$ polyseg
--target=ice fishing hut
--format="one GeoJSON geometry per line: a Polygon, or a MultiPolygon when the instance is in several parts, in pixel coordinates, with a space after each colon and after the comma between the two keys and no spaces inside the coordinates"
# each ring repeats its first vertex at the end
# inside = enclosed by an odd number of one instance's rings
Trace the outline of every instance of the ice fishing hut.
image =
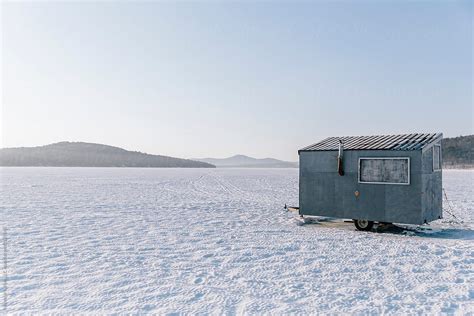
{"type": "Polygon", "coordinates": [[[331,137],[299,150],[299,211],[301,215],[309,215],[353,219],[357,229],[370,230],[374,222],[393,223],[421,224],[442,218],[442,179],[441,132],[432,134],[414,134],[340,137],[331,137]]]}

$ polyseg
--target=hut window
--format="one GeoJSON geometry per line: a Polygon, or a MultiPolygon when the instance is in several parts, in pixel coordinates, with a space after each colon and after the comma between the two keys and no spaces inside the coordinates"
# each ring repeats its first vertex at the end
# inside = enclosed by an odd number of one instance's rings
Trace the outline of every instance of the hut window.
{"type": "Polygon", "coordinates": [[[441,149],[440,145],[436,145],[434,146],[433,147],[433,171],[436,171],[441,170],[441,149]]]}
{"type": "Polygon", "coordinates": [[[410,184],[410,157],[378,157],[376,158],[359,158],[359,183],[386,184],[393,184],[406,185],[410,184]]]}

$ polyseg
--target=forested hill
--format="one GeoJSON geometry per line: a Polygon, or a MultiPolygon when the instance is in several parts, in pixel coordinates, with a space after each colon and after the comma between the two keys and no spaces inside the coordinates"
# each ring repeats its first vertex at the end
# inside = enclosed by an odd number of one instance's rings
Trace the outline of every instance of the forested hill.
{"type": "MultiPolygon", "coordinates": [[[[105,145],[81,142],[61,142],[37,147],[5,148],[0,150],[0,166],[50,166],[73,167],[163,167],[216,168],[213,164],[204,162],[158,155],[154,155],[133,151],[128,151],[121,148],[105,145]]],[[[474,168],[474,135],[469,135],[452,138],[445,138],[442,143],[443,165],[446,168],[474,168]]]]}
{"type": "Polygon", "coordinates": [[[474,135],[469,135],[467,136],[463,136],[452,138],[447,138],[443,139],[442,144],[443,167],[447,168],[474,168],[474,135]]]}
{"type": "Polygon", "coordinates": [[[69,167],[171,167],[194,168],[216,168],[212,164],[190,160],[158,155],[154,155],[133,151],[128,151],[121,148],[99,144],[80,142],[60,142],[58,143],[36,147],[6,148],[0,150],[0,166],[46,166],[69,167]]]}

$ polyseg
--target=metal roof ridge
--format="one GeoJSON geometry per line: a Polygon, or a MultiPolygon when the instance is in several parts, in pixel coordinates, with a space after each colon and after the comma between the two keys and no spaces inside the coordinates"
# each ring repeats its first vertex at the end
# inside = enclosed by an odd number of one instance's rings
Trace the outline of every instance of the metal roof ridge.
{"type": "Polygon", "coordinates": [[[444,134],[440,133],[409,133],[407,134],[389,134],[360,136],[339,136],[327,137],[320,141],[298,150],[298,153],[302,151],[320,151],[337,150],[339,140],[342,140],[344,144],[344,150],[420,150],[439,139],[444,134]]]}

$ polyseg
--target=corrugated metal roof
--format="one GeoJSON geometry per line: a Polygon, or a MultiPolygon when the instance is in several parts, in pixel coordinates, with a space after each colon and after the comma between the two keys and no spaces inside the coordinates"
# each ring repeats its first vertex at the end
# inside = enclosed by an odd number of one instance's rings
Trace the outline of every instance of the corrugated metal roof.
{"type": "Polygon", "coordinates": [[[436,140],[443,135],[440,133],[415,133],[413,134],[389,135],[363,136],[354,136],[332,137],[327,138],[319,142],[301,149],[298,151],[315,151],[338,150],[339,144],[339,140],[342,140],[344,146],[344,150],[419,150],[428,144],[436,140]]]}

